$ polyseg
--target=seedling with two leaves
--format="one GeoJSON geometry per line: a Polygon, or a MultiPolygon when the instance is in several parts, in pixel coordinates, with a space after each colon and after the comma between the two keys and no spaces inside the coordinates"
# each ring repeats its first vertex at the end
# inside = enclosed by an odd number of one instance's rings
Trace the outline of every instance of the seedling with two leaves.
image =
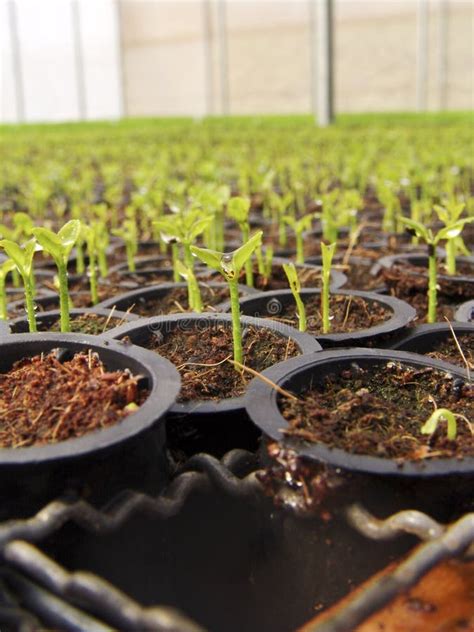
{"type": "Polygon", "coordinates": [[[242,336],[240,318],[240,313],[238,279],[241,271],[245,264],[251,257],[256,248],[261,244],[263,232],[259,231],[239,248],[229,253],[225,253],[195,246],[191,246],[191,252],[203,262],[211,268],[221,273],[229,285],[231,307],[234,360],[239,364],[243,364],[242,336]]]}

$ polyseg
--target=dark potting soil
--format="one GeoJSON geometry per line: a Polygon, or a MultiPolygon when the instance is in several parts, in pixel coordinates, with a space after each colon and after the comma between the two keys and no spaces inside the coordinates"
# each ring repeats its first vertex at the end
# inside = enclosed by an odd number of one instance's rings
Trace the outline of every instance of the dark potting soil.
{"type": "Polygon", "coordinates": [[[0,448],[16,448],[53,443],[81,436],[89,432],[110,426],[134,411],[147,398],[147,391],[138,388],[137,378],[126,371],[108,372],[95,353],[78,353],[70,360],[61,362],[54,351],[47,355],[39,355],[16,362],[10,371],[0,375],[0,448]]]}
{"type": "Polygon", "coordinates": [[[392,361],[373,368],[363,369],[357,366],[326,376],[319,385],[313,386],[297,400],[280,397],[279,404],[283,415],[289,424],[286,434],[311,442],[321,443],[353,453],[405,460],[417,460],[436,457],[453,457],[474,456],[474,441],[471,424],[474,420],[474,385],[430,368],[412,368],[392,361]],[[464,417],[457,419],[457,436],[455,441],[447,440],[446,423],[441,420],[435,433],[431,436],[421,434],[420,429],[436,408],[446,408],[464,417]]]}
{"type": "MultiPolygon", "coordinates": [[[[70,323],[71,332],[76,333],[81,333],[95,335],[99,335],[111,329],[124,323],[123,319],[103,316],[98,314],[83,314],[78,316],[71,316],[70,323]]],[[[60,321],[59,319],[53,324],[48,326],[43,322],[38,322],[38,330],[42,331],[61,332],[60,321]]]]}
{"type": "MultiPolygon", "coordinates": [[[[182,379],[181,391],[178,400],[182,402],[194,400],[217,400],[241,396],[245,391],[248,383],[254,377],[251,373],[238,371],[228,360],[233,360],[232,328],[224,324],[215,324],[206,329],[198,326],[183,330],[178,328],[165,334],[164,339],[158,335],[151,338],[146,346],[168,359],[178,368],[182,379]]],[[[299,354],[298,348],[293,341],[266,329],[248,327],[243,330],[243,348],[244,364],[255,371],[260,372],[281,361],[299,354]]]]}
{"type": "MultiPolygon", "coordinates": [[[[133,307],[130,311],[141,316],[145,317],[178,313],[189,311],[188,296],[188,292],[187,287],[180,287],[171,289],[161,296],[154,298],[147,298],[144,300],[137,300],[133,307]]],[[[230,299],[228,286],[224,284],[220,287],[211,287],[204,284],[200,284],[201,294],[203,305],[203,311],[215,311],[215,306],[230,299]]]]}
{"type": "MultiPolygon", "coordinates": [[[[330,303],[331,333],[348,333],[380,325],[391,317],[392,312],[384,307],[381,303],[367,301],[360,296],[330,295],[330,303]]],[[[307,332],[316,335],[322,334],[321,300],[319,295],[308,297],[302,297],[306,308],[307,332]]],[[[298,317],[295,303],[292,302],[286,306],[282,306],[281,310],[271,318],[298,328],[298,317]]]]}
{"type": "Polygon", "coordinates": [[[344,289],[353,289],[365,291],[372,291],[383,286],[384,284],[383,279],[381,279],[379,275],[374,276],[370,271],[373,265],[372,261],[368,260],[368,263],[355,263],[338,267],[348,278],[347,282],[344,286],[344,289]]]}
{"type": "MultiPolygon", "coordinates": [[[[450,338],[437,344],[434,350],[425,354],[426,355],[433,358],[443,360],[459,366],[465,367],[466,366],[457,346],[454,339],[450,338]]],[[[474,335],[456,336],[464,355],[469,365],[470,370],[474,371],[474,335]]]]}

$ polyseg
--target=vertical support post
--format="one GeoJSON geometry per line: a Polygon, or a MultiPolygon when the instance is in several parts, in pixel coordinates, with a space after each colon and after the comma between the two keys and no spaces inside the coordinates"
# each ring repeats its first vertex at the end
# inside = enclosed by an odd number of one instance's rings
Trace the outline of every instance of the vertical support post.
{"type": "Polygon", "coordinates": [[[209,116],[213,113],[214,80],[212,50],[212,36],[211,13],[210,0],[202,0],[203,30],[203,46],[204,64],[205,114],[209,116]]]}
{"type": "Polygon", "coordinates": [[[416,62],[416,107],[417,111],[422,112],[426,110],[427,102],[428,57],[428,37],[429,15],[429,7],[428,0],[418,0],[417,13],[417,53],[416,62]]]}
{"type": "Polygon", "coordinates": [[[123,58],[122,16],[121,0],[113,0],[113,15],[115,35],[116,60],[117,64],[118,84],[118,117],[121,118],[127,116],[127,109],[125,91],[125,76],[123,58]]]}
{"type": "Polygon", "coordinates": [[[8,17],[10,30],[11,44],[11,49],[12,69],[15,93],[15,102],[16,114],[18,122],[24,122],[25,118],[24,87],[23,89],[23,72],[21,54],[21,48],[18,27],[17,11],[16,0],[10,0],[8,3],[8,17]]]}
{"type": "Polygon", "coordinates": [[[316,4],[316,0],[308,0],[309,37],[310,59],[310,71],[311,75],[310,84],[310,92],[311,110],[316,121],[317,115],[317,77],[318,59],[316,42],[317,40],[317,27],[316,4]]]}
{"type": "Polygon", "coordinates": [[[447,54],[448,32],[449,9],[447,0],[439,0],[438,31],[438,106],[440,110],[445,110],[447,106],[447,83],[448,63],[447,54]]]}
{"type": "Polygon", "coordinates": [[[86,93],[84,69],[83,57],[82,38],[81,20],[79,2],[78,0],[71,0],[72,35],[73,39],[76,83],[78,114],[80,120],[84,120],[87,114],[86,93]]]}
{"type": "Polygon", "coordinates": [[[226,9],[226,0],[217,0],[217,19],[219,54],[220,78],[221,108],[221,112],[224,116],[229,114],[229,89],[228,66],[227,28],[226,9]]]}
{"type": "Polygon", "coordinates": [[[320,127],[328,126],[333,120],[334,116],[333,91],[333,4],[332,0],[318,0],[317,38],[318,64],[318,85],[317,94],[318,92],[317,122],[320,127]]]}

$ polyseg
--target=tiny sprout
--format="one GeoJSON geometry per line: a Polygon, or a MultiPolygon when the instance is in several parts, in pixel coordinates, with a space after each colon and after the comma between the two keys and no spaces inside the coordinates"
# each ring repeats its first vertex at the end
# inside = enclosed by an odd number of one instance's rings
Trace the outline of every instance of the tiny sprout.
{"type": "Polygon", "coordinates": [[[36,243],[34,239],[27,242],[22,249],[13,241],[6,239],[0,241],[0,246],[4,249],[6,253],[14,263],[22,279],[25,293],[25,301],[30,332],[36,332],[37,328],[35,315],[34,296],[35,286],[33,272],[33,259],[36,248],[36,243]]]}
{"type": "Polygon", "coordinates": [[[6,284],[6,280],[8,273],[14,270],[16,266],[12,259],[8,259],[0,265],[0,320],[7,320],[7,307],[6,284]]]}
{"type": "Polygon", "coordinates": [[[314,214],[310,214],[296,220],[292,215],[287,215],[283,217],[284,222],[290,226],[295,231],[296,247],[296,263],[300,264],[304,264],[303,237],[303,232],[309,229],[315,216],[314,214]]]}
{"type": "MultiPolygon", "coordinates": [[[[137,245],[138,236],[136,222],[132,219],[126,219],[123,223],[123,227],[111,230],[113,234],[123,239],[125,243],[128,268],[130,272],[135,272],[136,269],[135,264],[135,256],[138,251],[138,243],[137,245]]],[[[98,249],[98,242],[95,248],[98,249]]],[[[97,242],[97,236],[95,241],[97,242]]]]}
{"type": "Polygon", "coordinates": [[[243,360],[242,341],[238,281],[239,275],[247,260],[249,260],[255,250],[261,243],[263,232],[259,231],[239,248],[230,253],[224,253],[194,246],[191,246],[191,250],[194,255],[211,268],[216,270],[222,274],[228,283],[230,294],[233,336],[234,356],[235,361],[242,364],[243,360]]]}
{"type": "Polygon", "coordinates": [[[290,288],[296,303],[299,323],[299,331],[305,332],[307,328],[306,314],[305,307],[300,295],[301,287],[296,268],[294,264],[290,263],[291,264],[283,264],[283,268],[288,280],[290,288]]]}
{"type": "Polygon", "coordinates": [[[422,434],[430,435],[434,434],[440,421],[447,421],[447,436],[448,440],[453,441],[456,439],[457,433],[457,426],[456,417],[460,417],[460,415],[454,413],[448,409],[444,408],[436,408],[420,429],[422,434]]]}
{"type": "Polygon", "coordinates": [[[58,270],[60,301],[60,323],[62,332],[70,332],[68,283],[67,272],[68,258],[79,236],[81,229],[81,222],[76,219],[68,222],[61,228],[57,234],[46,228],[42,227],[32,229],[32,233],[43,250],[52,256],[58,270]]]}
{"type": "Polygon", "coordinates": [[[190,309],[195,312],[201,313],[203,308],[201,295],[199,285],[193,271],[182,263],[181,261],[177,260],[176,263],[176,271],[186,280],[188,287],[188,301],[190,309]]]}
{"type": "Polygon", "coordinates": [[[328,245],[321,241],[322,267],[322,278],[321,303],[323,330],[323,334],[329,333],[330,329],[330,319],[329,315],[330,311],[329,304],[329,292],[331,272],[331,265],[333,257],[334,256],[337,244],[335,243],[328,245]]]}
{"type": "MultiPolygon", "coordinates": [[[[249,239],[250,229],[248,221],[250,206],[250,201],[248,198],[238,197],[232,197],[227,204],[227,213],[239,226],[242,236],[242,240],[244,243],[249,239]]],[[[254,284],[253,279],[253,268],[251,259],[248,259],[245,264],[246,284],[252,288],[254,284]]]]}
{"type": "Polygon", "coordinates": [[[400,217],[400,221],[406,226],[408,231],[423,240],[428,246],[428,252],[429,266],[428,273],[429,277],[428,284],[428,307],[427,322],[432,323],[436,322],[437,295],[437,271],[436,248],[440,241],[445,240],[449,243],[450,241],[460,236],[465,224],[469,219],[458,220],[443,227],[435,234],[428,228],[421,223],[409,218],[404,217],[400,217]]]}
{"type": "MultiPolygon", "coordinates": [[[[455,201],[449,201],[443,206],[435,204],[434,208],[439,218],[443,223],[446,228],[459,221],[466,223],[474,222],[474,217],[459,219],[465,208],[465,203],[458,203],[455,201]]],[[[466,247],[460,234],[447,240],[446,249],[446,270],[449,275],[456,275],[456,257],[459,251],[470,254],[466,247]]]]}

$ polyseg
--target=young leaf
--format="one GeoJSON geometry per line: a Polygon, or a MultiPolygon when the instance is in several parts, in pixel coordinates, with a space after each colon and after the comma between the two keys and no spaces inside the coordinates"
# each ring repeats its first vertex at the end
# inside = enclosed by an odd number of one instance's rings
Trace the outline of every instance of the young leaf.
{"type": "Polygon", "coordinates": [[[256,248],[262,243],[262,239],[263,231],[259,231],[251,237],[248,241],[239,248],[231,253],[233,266],[237,275],[238,275],[245,263],[250,257],[256,248]]]}
{"type": "Polygon", "coordinates": [[[17,244],[9,240],[0,240],[0,245],[5,251],[8,256],[12,260],[23,277],[30,277],[32,270],[33,258],[36,247],[34,240],[31,240],[25,244],[24,248],[19,247],[17,244]]]}
{"type": "Polygon", "coordinates": [[[195,246],[191,246],[191,250],[192,254],[199,258],[201,261],[210,267],[218,271],[221,271],[221,264],[223,253],[216,251],[208,249],[195,246]]]}
{"type": "Polygon", "coordinates": [[[459,220],[442,228],[436,235],[434,242],[435,245],[443,240],[451,240],[457,238],[461,234],[465,224],[474,221],[474,218],[464,218],[466,219],[459,220]]]}
{"type": "Polygon", "coordinates": [[[68,222],[59,230],[58,235],[62,245],[63,249],[63,255],[66,260],[69,256],[71,251],[79,237],[81,229],[81,222],[77,219],[73,219],[68,222]]]}
{"type": "Polygon", "coordinates": [[[406,217],[399,217],[399,221],[406,225],[408,229],[414,231],[417,236],[421,238],[427,243],[431,243],[432,238],[428,229],[421,223],[406,217]]]}
{"type": "Polygon", "coordinates": [[[300,283],[295,265],[292,263],[287,264],[283,264],[283,268],[288,280],[290,287],[293,292],[300,292],[301,288],[301,284],[300,283]]]}
{"type": "Polygon", "coordinates": [[[63,253],[61,241],[58,235],[57,235],[52,231],[43,227],[32,229],[32,233],[44,251],[51,255],[56,261],[62,261],[62,257],[63,253]]]}
{"type": "Polygon", "coordinates": [[[247,221],[250,208],[250,201],[248,198],[240,197],[233,197],[228,201],[227,206],[227,212],[229,216],[233,219],[239,224],[245,223],[247,221]]]}

